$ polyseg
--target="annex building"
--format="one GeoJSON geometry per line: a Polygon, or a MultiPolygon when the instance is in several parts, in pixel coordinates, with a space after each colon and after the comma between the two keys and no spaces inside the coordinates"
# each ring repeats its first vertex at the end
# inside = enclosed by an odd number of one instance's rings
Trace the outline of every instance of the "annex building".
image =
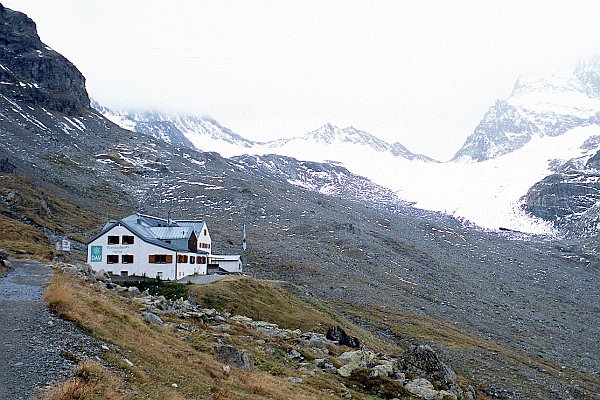
{"type": "Polygon", "coordinates": [[[213,255],[211,250],[212,242],[206,222],[199,220],[172,220],[136,213],[119,220],[109,221],[99,233],[87,243],[88,249],[87,261],[94,270],[104,270],[114,275],[156,277],[166,280],[178,280],[190,275],[213,273],[242,273],[242,263],[240,255],[213,255]]]}

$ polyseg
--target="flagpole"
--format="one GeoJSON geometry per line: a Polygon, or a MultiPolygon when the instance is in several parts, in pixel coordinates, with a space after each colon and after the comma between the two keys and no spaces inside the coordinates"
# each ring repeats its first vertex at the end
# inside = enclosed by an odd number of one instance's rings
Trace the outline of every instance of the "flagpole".
{"type": "Polygon", "coordinates": [[[243,226],[243,230],[242,247],[242,268],[244,263],[245,257],[245,252],[247,247],[246,234],[246,225],[244,222],[243,226]]]}

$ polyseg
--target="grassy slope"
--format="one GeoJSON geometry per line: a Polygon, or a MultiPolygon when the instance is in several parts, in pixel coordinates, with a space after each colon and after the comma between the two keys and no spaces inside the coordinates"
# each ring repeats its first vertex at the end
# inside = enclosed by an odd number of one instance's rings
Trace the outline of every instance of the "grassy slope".
{"type": "MultiPolygon", "coordinates": [[[[95,285],[89,285],[70,275],[61,272],[55,274],[44,296],[51,308],[64,317],[74,321],[86,331],[107,342],[116,344],[119,349],[105,352],[104,357],[110,364],[124,372],[124,377],[111,385],[124,388],[119,393],[120,398],[183,399],[309,399],[324,398],[321,389],[331,389],[339,393],[347,389],[339,376],[319,374],[306,378],[306,384],[299,385],[286,381],[285,376],[297,376],[298,372],[269,353],[258,351],[250,333],[241,326],[227,335],[218,334],[197,322],[198,333],[183,333],[157,325],[148,326],[140,316],[140,306],[133,300],[125,300],[114,293],[95,285]],[[229,374],[223,373],[222,364],[216,362],[212,354],[212,348],[219,341],[250,350],[257,360],[257,368],[249,373],[235,368],[229,374]],[[133,366],[126,364],[124,357],[132,362],[133,366]],[[176,382],[179,388],[171,387],[176,382]]],[[[300,316],[302,326],[323,329],[324,325],[337,324],[341,318],[330,316],[327,311],[319,309],[270,283],[242,279],[223,282],[217,285],[191,287],[199,298],[218,298],[224,309],[235,310],[240,306],[261,314],[262,318],[283,324],[300,316]],[[236,300],[229,296],[242,287],[257,295],[236,300]],[[315,316],[315,321],[309,322],[311,314],[315,316]]],[[[353,389],[353,398],[360,399],[377,398],[353,389]]],[[[90,392],[102,390],[76,376],[71,382],[77,379],[80,385],[91,386],[90,392]]],[[[46,396],[51,399],[67,399],[56,389],[46,396]]],[[[277,352],[285,351],[285,343],[278,343],[277,352]]],[[[91,398],[107,399],[111,397],[99,395],[91,398]]],[[[183,322],[173,317],[168,320],[177,323],[183,322]]],[[[378,342],[373,337],[369,340],[362,336],[365,341],[378,342]]],[[[62,386],[74,384],[66,382],[62,386]]]]}
{"type": "Polygon", "coordinates": [[[14,255],[16,250],[23,250],[29,253],[27,257],[47,260],[53,257],[51,245],[41,230],[46,229],[58,235],[63,235],[80,242],[84,242],[91,231],[95,231],[105,219],[95,212],[85,210],[62,200],[41,190],[25,177],[7,174],[0,174],[0,247],[5,249],[14,255]]]}
{"type": "Polygon", "coordinates": [[[376,338],[369,332],[353,324],[330,307],[323,303],[311,298],[303,299],[295,295],[280,283],[244,277],[233,277],[208,285],[195,285],[190,289],[198,303],[204,307],[216,309],[250,317],[256,320],[265,320],[290,329],[297,329],[322,333],[326,333],[328,327],[338,325],[343,327],[349,334],[359,337],[368,347],[379,350],[398,350],[398,348],[376,338]]]}

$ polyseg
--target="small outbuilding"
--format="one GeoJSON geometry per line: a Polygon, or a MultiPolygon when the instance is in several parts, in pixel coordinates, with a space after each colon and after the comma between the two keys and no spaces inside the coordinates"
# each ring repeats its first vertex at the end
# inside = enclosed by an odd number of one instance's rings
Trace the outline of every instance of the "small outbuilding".
{"type": "Polygon", "coordinates": [[[211,258],[211,264],[209,264],[209,272],[222,273],[241,273],[243,266],[242,259],[240,255],[213,255],[211,258]]]}

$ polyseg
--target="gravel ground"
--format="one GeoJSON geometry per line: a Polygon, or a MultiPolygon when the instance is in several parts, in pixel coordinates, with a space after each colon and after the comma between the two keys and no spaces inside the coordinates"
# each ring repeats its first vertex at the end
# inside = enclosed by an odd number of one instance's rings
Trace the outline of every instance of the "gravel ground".
{"type": "Polygon", "coordinates": [[[72,323],[63,320],[55,316],[47,310],[41,298],[44,288],[52,273],[51,268],[37,262],[25,260],[12,260],[14,267],[6,276],[0,279],[0,366],[0,399],[7,400],[28,399],[37,392],[53,382],[67,378],[75,368],[75,363],[65,358],[75,359],[94,358],[100,354],[100,343],[88,337],[75,328],[72,323]]]}

